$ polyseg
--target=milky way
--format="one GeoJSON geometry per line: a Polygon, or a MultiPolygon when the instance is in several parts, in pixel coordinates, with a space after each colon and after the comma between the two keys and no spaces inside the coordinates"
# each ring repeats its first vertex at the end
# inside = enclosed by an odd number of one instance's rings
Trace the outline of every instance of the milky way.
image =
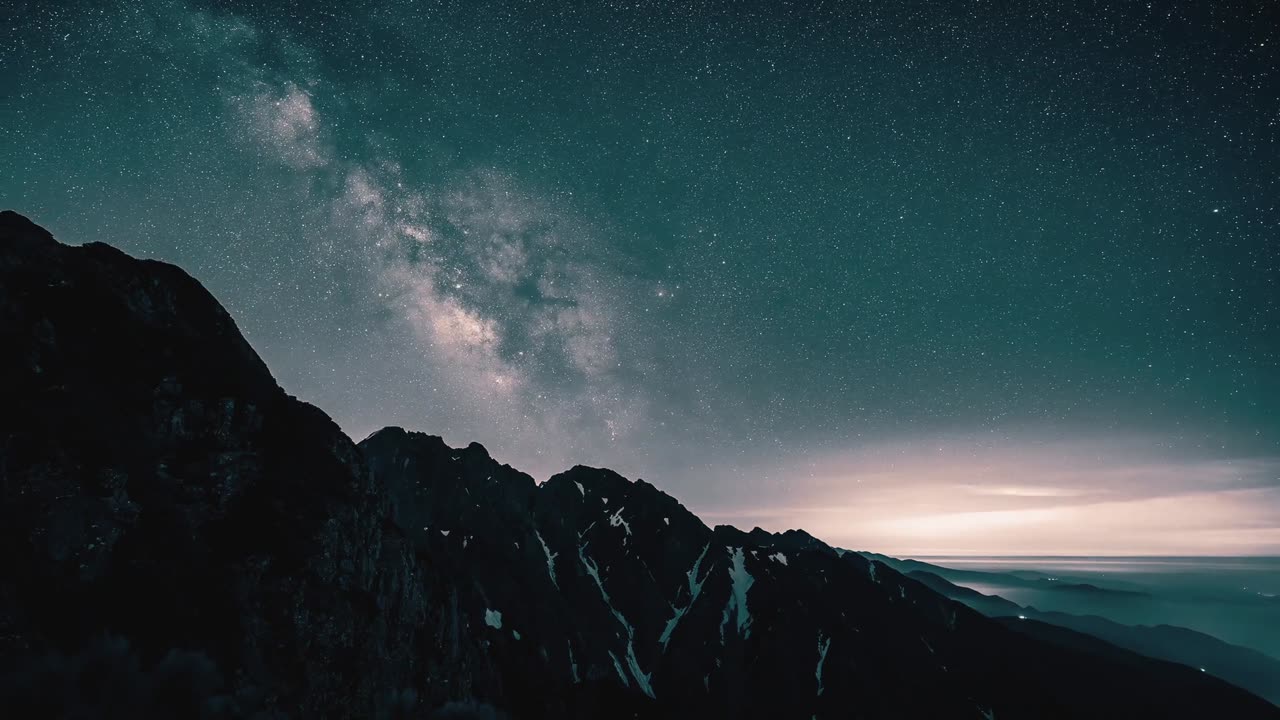
{"type": "Polygon", "coordinates": [[[99,240],[183,266],[216,293],[287,390],[325,409],[356,439],[388,423],[486,445],[494,455],[541,478],[579,462],[650,479],[714,521],[817,528],[830,541],[896,552],[1280,552],[1280,143],[1279,45],[1264,2],[1226,10],[1161,3],[884,8],[846,3],[497,3],[191,3],[18,3],[0,34],[0,200],[72,243],[99,240]]]}

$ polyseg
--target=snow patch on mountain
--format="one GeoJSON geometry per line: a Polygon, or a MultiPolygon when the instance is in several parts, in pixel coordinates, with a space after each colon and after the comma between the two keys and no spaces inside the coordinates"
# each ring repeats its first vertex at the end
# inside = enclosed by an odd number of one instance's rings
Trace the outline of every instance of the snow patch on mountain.
{"type": "Polygon", "coordinates": [[[616,671],[624,686],[630,688],[630,681],[618,659],[613,652],[609,649],[608,654],[612,661],[616,671]]]}
{"type": "Polygon", "coordinates": [[[490,627],[501,630],[502,626],[502,612],[491,609],[486,609],[485,614],[485,623],[490,627]]]}
{"type": "Polygon", "coordinates": [[[627,536],[631,536],[631,529],[628,522],[620,516],[625,507],[626,506],[620,506],[616,512],[612,515],[611,515],[609,520],[612,527],[622,526],[624,529],[627,536]]]}
{"type": "Polygon", "coordinates": [[[589,576],[593,579],[599,590],[604,601],[611,612],[627,632],[628,637],[633,636],[633,629],[623,614],[614,607],[601,579],[598,566],[586,553],[586,545],[579,545],[578,552],[580,559],[589,576]]]}
{"type": "Polygon", "coordinates": [[[578,671],[578,667],[574,658],[572,647],[572,642],[568,642],[568,656],[571,676],[574,683],[577,684],[581,683],[581,679],[578,671]]]}
{"type": "Polygon", "coordinates": [[[729,569],[732,588],[723,613],[720,629],[722,645],[725,640],[725,629],[732,615],[736,618],[736,627],[739,634],[746,639],[750,636],[751,619],[747,605],[747,593],[755,581],[745,567],[745,555],[742,548],[725,547],[731,558],[731,565],[729,569]]]}
{"type": "Polygon", "coordinates": [[[651,685],[651,675],[642,671],[635,653],[633,641],[629,640],[627,646],[627,660],[628,666],[637,685],[643,693],[652,699],[657,699],[651,685]]]}
{"type": "Polygon", "coordinates": [[[824,638],[823,633],[819,630],[818,639],[818,651],[819,655],[815,673],[817,684],[817,695],[820,696],[824,693],[823,674],[823,668],[831,643],[831,637],[824,638]]]}
{"type": "Polygon", "coordinates": [[[554,586],[559,589],[555,571],[554,562],[555,558],[558,557],[558,553],[552,553],[540,533],[535,530],[535,534],[540,543],[546,557],[547,565],[550,579],[554,586]]]}
{"type": "Polygon", "coordinates": [[[665,651],[674,630],[679,622],[691,608],[698,597],[706,580],[705,575],[700,581],[698,578],[700,567],[710,546],[708,542],[690,570],[686,574],[688,586],[689,600],[683,607],[677,608],[673,606],[674,614],[668,621],[659,638],[663,649],[665,651]]]}
{"type": "MultiPolygon", "coordinates": [[[[638,686],[643,692],[651,698],[655,697],[650,684],[651,675],[643,672],[634,651],[634,629],[623,614],[613,605],[612,601],[605,588],[597,564],[586,554],[586,545],[580,544],[578,548],[579,558],[588,574],[595,582],[607,607],[622,626],[626,632],[627,642],[627,663],[638,686]]],[[[621,675],[622,666],[610,650],[610,655],[621,675]]]]}

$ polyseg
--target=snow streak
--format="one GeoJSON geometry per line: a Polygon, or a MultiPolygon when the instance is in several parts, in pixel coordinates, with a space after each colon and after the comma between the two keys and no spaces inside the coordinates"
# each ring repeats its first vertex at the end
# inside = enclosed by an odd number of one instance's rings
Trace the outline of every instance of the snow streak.
{"type": "Polygon", "coordinates": [[[747,605],[747,592],[754,583],[754,579],[747,571],[745,567],[745,556],[742,548],[726,547],[726,551],[730,553],[732,562],[729,572],[732,583],[731,592],[724,611],[720,628],[722,644],[725,640],[725,629],[731,615],[736,615],[736,627],[739,634],[746,638],[750,636],[750,626],[751,620],[747,605]]]}
{"type": "Polygon", "coordinates": [[[816,668],[815,674],[817,682],[817,695],[820,696],[824,693],[824,686],[822,677],[823,673],[823,668],[829,649],[831,642],[831,637],[824,638],[822,632],[819,630],[818,639],[818,650],[819,656],[816,668]]]}
{"type": "Polygon", "coordinates": [[[554,586],[559,589],[556,577],[554,563],[555,558],[558,557],[558,553],[552,553],[540,534],[535,529],[535,533],[541,545],[547,560],[547,564],[550,578],[554,586]]]}
{"type": "Polygon", "coordinates": [[[697,580],[702,562],[709,548],[709,542],[697,559],[692,569],[686,573],[689,595],[689,600],[683,608],[673,608],[674,616],[669,620],[660,636],[660,641],[665,652],[671,636],[678,623],[690,609],[700,594],[706,579],[705,575],[701,580],[697,580]]]}
{"type": "MultiPolygon", "coordinates": [[[[627,638],[627,663],[638,686],[646,695],[652,698],[656,697],[650,684],[651,675],[643,672],[640,667],[634,649],[634,629],[622,613],[614,607],[601,579],[598,567],[594,561],[586,555],[585,545],[580,544],[578,548],[579,558],[588,574],[595,582],[607,606],[626,632],[627,638]]],[[[610,651],[610,655],[618,671],[622,675],[622,666],[614,655],[610,651]]]]}

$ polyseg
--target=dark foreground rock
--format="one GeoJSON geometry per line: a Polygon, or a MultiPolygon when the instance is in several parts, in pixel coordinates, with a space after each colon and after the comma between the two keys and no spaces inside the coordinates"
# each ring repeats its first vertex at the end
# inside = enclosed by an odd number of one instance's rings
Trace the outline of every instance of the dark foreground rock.
{"type": "Polygon", "coordinates": [[[8,667],[29,655],[74,654],[107,636],[125,639],[144,668],[156,665],[174,649],[200,651],[213,661],[235,710],[288,709],[297,717],[372,715],[390,690],[408,685],[417,668],[411,642],[424,611],[411,550],[391,523],[387,495],[365,470],[360,452],[324,413],[283,393],[221,306],[191,277],[169,264],[136,260],[104,244],[68,248],[17,215],[0,215],[0,619],[0,657],[8,667]]]}
{"type": "Polygon", "coordinates": [[[322,412],[283,393],[220,305],[183,271],[161,263],[135,260],[105,245],[63,246],[20,216],[0,213],[0,670],[7,717],[769,717],[991,718],[1278,717],[1276,707],[1201,672],[1112,649],[1046,642],[1000,625],[873,560],[836,550],[805,534],[711,528],[653,485],[580,466],[540,484],[491,458],[481,446],[451,449],[438,438],[389,428],[355,446],[322,412]]]}

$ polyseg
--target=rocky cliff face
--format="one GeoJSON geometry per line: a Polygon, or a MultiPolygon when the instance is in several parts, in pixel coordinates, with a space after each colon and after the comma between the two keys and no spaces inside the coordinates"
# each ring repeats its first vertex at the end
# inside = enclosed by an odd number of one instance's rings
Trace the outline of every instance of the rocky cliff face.
{"type": "Polygon", "coordinates": [[[88,640],[105,633],[128,640],[144,665],[155,663],[173,648],[201,650],[220,668],[229,704],[244,709],[282,709],[302,717],[372,715],[391,689],[408,684],[416,669],[411,641],[424,611],[411,550],[392,524],[386,493],[366,471],[360,452],[321,411],[285,395],[219,304],[192,278],[171,265],[135,260],[106,245],[64,246],[18,215],[0,215],[0,494],[0,656],[8,664],[26,653],[78,652],[88,640]]]}
{"type": "MultiPolygon", "coordinates": [[[[971,718],[1166,717],[1221,714],[1224,702],[1241,712],[1271,716],[1277,710],[1189,667],[1154,661],[1101,643],[1073,648],[1033,640],[940,595],[882,563],[832,548],[799,530],[780,534],[706,526],[676,501],[642,480],[633,483],[607,470],[577,467],[537,487],[530,478],[492,460],[478,444],[454,451],[438,438],[388,427],[359,443],[371,470],[392,494],[396,521],[409,532],[422,558],[447,558],[458,573],[449,588],[458,595],[456,623],[462,636],[478,637],[495,676],[509,681],[500,690],[504,705],[585,717],[596,716],[622,702],[630,713],[661,717],[944,717],[971,718]]],[[[495,688],[475,688],[474,693],[496,698],[495,688]]]]}
{"type": "Polygon", "coordinates": [[[513,717],[1237,717],[1276,717],[1276,708],[1209,676],[1114,649],[1056,647],[1002,627],[879,563],[833,549],[805,534],[710,528],[657,487],[581,466],[541,484],[492,459],[480,445],[451,449],[438,438],[389,427],[354,446],[322,412],[284,394],[215,300],[177,267],[133,259],[105,245],[63,246],[19,215],[0,213],[0,670],[11,678],[6,695],[30,717],[51,716],[72,700],[96,708],[132,708],[131,717],[266,716],[353,718],[491,713],[462,704],[479,698],[513,717]]]}

